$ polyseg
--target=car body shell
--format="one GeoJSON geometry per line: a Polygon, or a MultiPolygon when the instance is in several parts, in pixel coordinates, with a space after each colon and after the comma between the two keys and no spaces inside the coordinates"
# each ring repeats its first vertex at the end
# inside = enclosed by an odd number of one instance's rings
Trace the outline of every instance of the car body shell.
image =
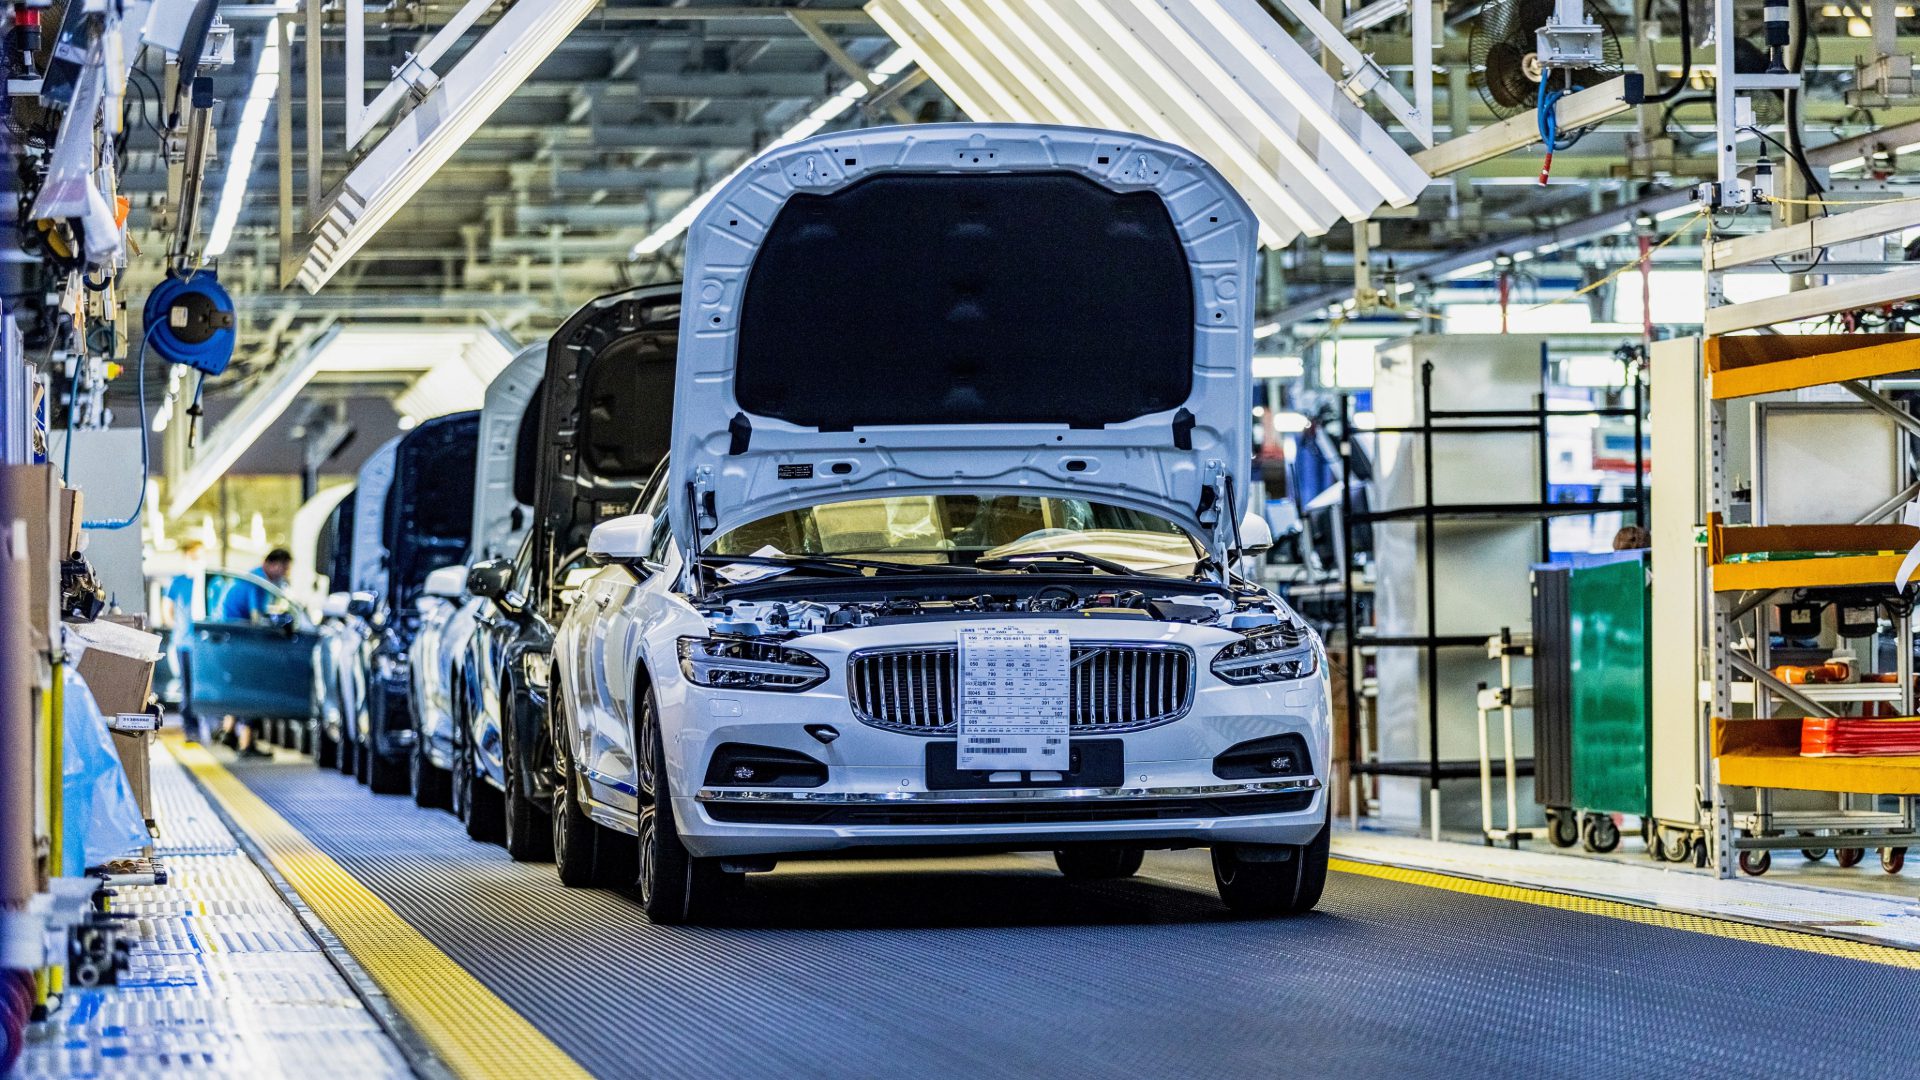
{"type": "MultiPolygon", "coordinates": [[[[667,481],[645,505],[659,542],[595,573],[557,627],[553,658],[554,723],[576,769],[581,806],[601,825],[637,832],[641,714],[649,697],[656,711],[675,826],[692,855],[733,859],[903,847],[1051,848],[1085,841],[1166,847],[1219,843],[1303,845],[1324,830],[1332,724],[1323,646],[1301,627],[1312,671],[1290,680],[1237,686],[1210,672],[1216,655],[1247,635],[1227,625],[1082,611],[1020,620],[1023,628],[1060,630],[1077,642],[1118,642],[1191,651],[1192,704],[1177,718],[1122,734],[1125,767],[1118,787],[1052,788],[1017,772],[1014,787],[935,791],[928,778],[932,737],[866,724],[850,708],[848,659],[859,649],[955,645],[963,619],[897,620],[777,639],[825,665],[826,680],[802,692],[699,687],[683,673],[677,642],[713,636],[716,621],[690,601],[687,558],[744,523],[829,502],[905,494],[1008,494],[1097,501],[1160,515],[1203,545],[1214,567],[1232,565],[1251,466],[1249,416],[1255,219],[1227,182],[1188,151],[1136,135],[1017,125],[932,125],[823,135],[767,153],[725,184],[690,227],[673,446],[667,481]],[[1166,346],[1149,355],[1103,337],[1118,367],[1189,363],[1129,414],[1124,380],[1093,386],[1080,332],[1109,333],[1072,313],[1023,311],[1024,296],[997,294],[1009,317],[969,299],[1002,271],[1038,288],[1055,269],[1108,280],[1098,299],[1125,320],[1136,277],[1160,283],[1139,338],[1166,346]],[[1069,799],[1103,810],[1083,820],[848,824],[777,816],[748,823],[727,807],[1058,805],[1069,799]],[[903,398],[925,401],[916,415],[897,402],[861,400],[860,370],[842,370],[824,393],[784,338],[819,344],[812,357],[829,357],[843,339],[875,365],[897,364],[895,315],[925,331],[906,382],[888,372],[903,398]],[[895,232],[878,229],[871,248],[836,249],[828,242],[873,231],[830,206],[838,198],[874,205],[881,181],[910,179],[887,190],[902,223],[922,230],[930,249],[904,253],[937,278],[868,272],[895,232]],[[804,754],[825,766],[825,782],[804,788],[713,781],[714,750],[728,741],[804,754]],[[1223,779],[1216,758],[1249,739],[1299,737],[1310,761],[1268,781],[1223,779]],[[824,296],[822,281],[859,280],[821,327],[770,325],[756,309],[790,288],[824,296]],[[976,266],[978,238],[1044,234],[1057,247],[1018,267],[976,266]],[[1117,235],[1146,261],[1059,266],[1076,243],[1103,244],[1117,235]],[[1077,235],[1022,216],[1039,187],[1050,202],[1081,210],[1077,235]],[[1230,808],[1128,818],[1125,808],[1190,798],[1241,800],[1230,808]],[[1020,381],[1027,375],[1073,422],[1035,418],[1020,381]],[[1035,355],[1029,370],[994,370],[983,354],[1035,355]],[[1081,389],[1116,415],[1074,413],[1081,389]],[[788,266],[791,278],[756,278],[767,265],[788,266]]],[[[1213,582],[1282,622],[1292,618],[1282,602],[1214,572],[1213,582]]],[[[833,578],[820,577],[820,602],[833,601],[833,578]]]]}

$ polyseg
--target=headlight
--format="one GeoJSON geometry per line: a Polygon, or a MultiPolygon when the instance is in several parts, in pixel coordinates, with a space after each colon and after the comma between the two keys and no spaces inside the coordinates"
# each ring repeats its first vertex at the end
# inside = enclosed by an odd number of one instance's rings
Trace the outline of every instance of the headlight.
{"type": "Polygon", "coordinates": [[[1304,628],[1296,624],[1284,623],[1279,626],[1261,629],[1223,648],[1212,661],[1211,670],[1215,676],[1230,684],[1241,685],[1302,679],[1312,675],[1318,670],[1318,659],[1310,637],[1304,628]]]}
{"type": "Polygon", "coordinates": [[[716,636],[712,637],[684,637],[677,640],[682,673],[693,684],[713,688],[793,692],[811,688],[825,681],[829,674],[826,666],[812,655],[771,642],[745,637],[716,636]]]}

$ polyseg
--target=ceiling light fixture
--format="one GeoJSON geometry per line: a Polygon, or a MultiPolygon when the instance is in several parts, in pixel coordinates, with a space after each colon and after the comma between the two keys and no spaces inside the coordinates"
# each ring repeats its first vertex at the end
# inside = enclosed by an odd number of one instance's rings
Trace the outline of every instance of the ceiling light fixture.
{"type": "Polygon", "coordinates": [[[521,0],[503,14],[417,107],[400,119],[347,176],[315,230],[318,234],[297,279],[310,292],[316,292],[406,205],[583,20],[599,0],[521,0]]]}
{"type": "Polygon", "coordinates": [[[255,73],[244,103],[234,142],[228,157],[227,171],[215,217],[203,253],[204,257],[218,257],[228,249],[246,196],[267,114],[277,92],[281,72],[279,34],[276,26],[269,23],[267,37],[259,53],[255,73]]]}

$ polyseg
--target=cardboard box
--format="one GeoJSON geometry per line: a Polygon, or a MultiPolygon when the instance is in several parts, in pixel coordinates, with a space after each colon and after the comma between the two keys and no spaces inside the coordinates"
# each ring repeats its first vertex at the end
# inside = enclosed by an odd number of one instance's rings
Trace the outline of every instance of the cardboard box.
{"type": "Polygon", "coordinates": [[[107,715],[145,712],[150,694],[153,672],[160,655],[161,640],[159,636],[114,623],[98,622],[65,624],[70,634],[67,647],[69,656],[76,656],[75,669],[86,681],[101,712],[107,715]]]}
{"type": "MultiPolygon", "coordinates": [[[[24,524],[28,612],[27,621],[30,648],[43,654],[51,650],[55,642],[60,578],[56,507],[60,501],[58,479],[52,465],[13,465],[0,467],[0,506],[5,506],[8,521],[0,521],[0,536],[13,537],[13,521],[24,524]]],[[[22,553],[14,552],[9,554],[18,559],[22,553]]]]}
{"type": "Polygon", "coordinates": [[[71,558],[79,554],[82,532],[84,498],[82,492],[77,489],[61,487],[59,491],[59,532],[58,541],[62,559],[71,558]]]}
{"type": "Polygon", "coordinates": [[[154,733],[150,730],[129,732],[115,727],[111,731],[113,744],[125,771],[143,819],[150,824],[155,820],[150,773],[150,753],[154,733]]]}

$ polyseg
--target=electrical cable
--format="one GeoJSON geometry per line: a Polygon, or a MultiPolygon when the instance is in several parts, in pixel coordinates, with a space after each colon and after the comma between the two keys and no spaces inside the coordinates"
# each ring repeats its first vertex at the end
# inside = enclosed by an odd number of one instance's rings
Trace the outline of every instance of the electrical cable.
{"type": "MultiPolygon", "coordinates": [[[[136,429],[139,435],[141,448],[138,492],[135,507],[125,519],[83,521],[84,528],[110,531],[124,529],[137,523],[144,509],[150,464],[150,455],[145,371],[146,367],[147,344],[152,328],[143,328],[136,366],[139,423],[136,429]]],[[[73,409],[71,390],[67,418],[66,458],[69,466],[73,441],[72,417],[73,409]]]]}
{"type": "Polygon", "coordinates": [[[1624,274],[1637,269],[1643,260],[1649,260],[1654,253],[1673,243],[1688,233],[1704,219],[1710,218],[1709,211],[1702,210],[1658,244],[1650,248],[1643,257],[1623,265],[1616,270],[1576,291],[1526,309],[1531,312],[1540,310],[1581,297],[1608,284],[1624,274]]]}
{"type": "MultiPolygon", "coordinates": [[[[1693,44],[1691,37],[1690,0],[1678,0],[1680,32],[1683,47],[1681,72],[1674,84],[1658,94],[1642,96],[1641,104],[1656,104],[1672,101],[1688,87],[1692,70],[1693,44]]],[[[1643,9],[1642,22],[1652,21],[1653,0],[1646,0],[1643,9]]]]}

